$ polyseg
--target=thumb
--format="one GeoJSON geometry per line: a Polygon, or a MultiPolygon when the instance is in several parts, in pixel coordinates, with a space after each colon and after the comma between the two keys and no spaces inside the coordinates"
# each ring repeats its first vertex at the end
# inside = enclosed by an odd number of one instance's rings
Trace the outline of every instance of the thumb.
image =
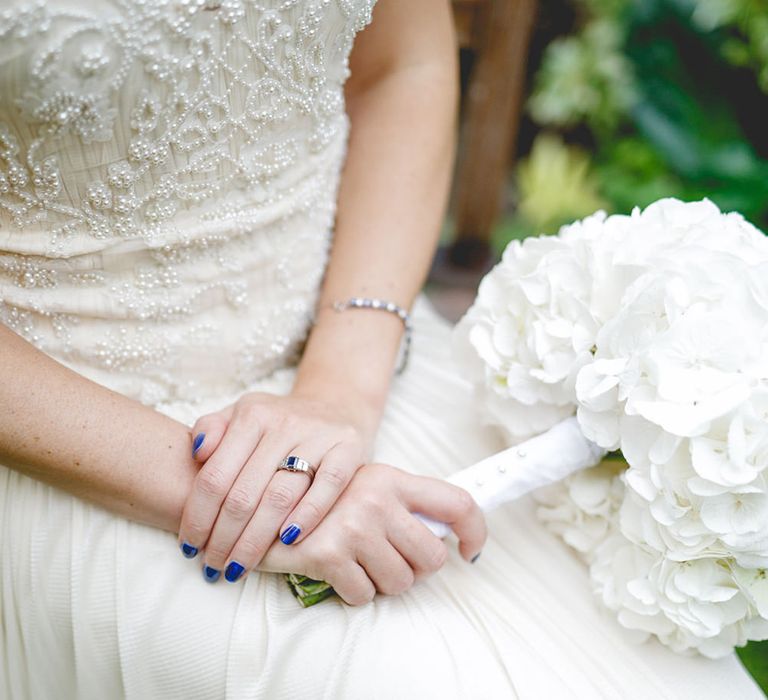
{"type": "Polygon", "coordinates": [[[191,429],[192,441],[192,453],[196,462],[203,464],[212,455],[225,433],[230,421],[233,408],[230,406],[220,411],[204,415],[197,419],[191,429]]]}

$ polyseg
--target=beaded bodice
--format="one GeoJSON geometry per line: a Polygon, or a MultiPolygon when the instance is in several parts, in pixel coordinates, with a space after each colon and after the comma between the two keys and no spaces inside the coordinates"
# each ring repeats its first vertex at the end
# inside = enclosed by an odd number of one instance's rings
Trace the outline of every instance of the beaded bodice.
{"type": "Polygon", "coordinates": [[[349,53],[356,33],[370,21],[373,0],[30,0],[22,4],[0,4],[0,320],[48,353],[86,375],[148,403],[193,398],[205,392],[235,390],[291,361],[305,337],[326,261],[347,134],[343,95],[349,53]]]}

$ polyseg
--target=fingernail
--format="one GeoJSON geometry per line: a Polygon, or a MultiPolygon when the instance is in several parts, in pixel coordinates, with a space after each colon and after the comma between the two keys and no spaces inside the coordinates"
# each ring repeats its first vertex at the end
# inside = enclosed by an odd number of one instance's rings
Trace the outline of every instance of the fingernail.
{"type": "Polygon", "coordinates": [[[280,539],[284,544],[289,545],[293,543],[297,538],[301,532],[301,528],[295,524],[290,524],[283,532],[280,536],[280,539]]]}
{"type": "Polygon", "coordinates": [[[474,564],[480,557],[482,552],[478,552],[470,561],[470,563],[474,564]]]}
{"type": "Polygon", "coordinates": [[[227,567],[225,573],[225,579],[229,582],[236,582],[244,572],[244,567],[239,563],[233,560],[227,567]]]}
{"type": "Polygon", "coordinates": [[[194,437],[193,444],[193,449],[192,453],[193,457],[194,457],[201,447],[204,441],[205,437],[205,433],[201,432],[194,437]]]}
{"type": "Polygon", "coordinates": [[[181,550],[184,556],[189,559],[193,558],[198,554],[198,549],[189,543],[185,541],[181,544],[181,550]]]}
{"type": "Polygon", "coordinates": [[[221,572],[215,568],[205,565],[203,568],[203,575],[206,581],[210,583],[215,583],[219,579],[221,572]]]}

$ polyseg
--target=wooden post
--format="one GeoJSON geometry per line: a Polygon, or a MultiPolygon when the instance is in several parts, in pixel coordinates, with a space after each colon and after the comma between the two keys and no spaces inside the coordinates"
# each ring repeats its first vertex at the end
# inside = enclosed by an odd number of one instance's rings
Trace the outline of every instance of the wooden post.
{"type": "Polygon", "coordinates": [[[476,44],[478,54],[466,97],[466,115],[462,137],[462,155],[459,161],[455,186],[455,216],[458,235],[448,251],[448,259],[453,266],[475,271],[486,267],[490,257],[490,235],[499,212],[500,201],[518,132],[524,97],[528,49],[539,0],[486,0],[485,17],[476,44]]]}

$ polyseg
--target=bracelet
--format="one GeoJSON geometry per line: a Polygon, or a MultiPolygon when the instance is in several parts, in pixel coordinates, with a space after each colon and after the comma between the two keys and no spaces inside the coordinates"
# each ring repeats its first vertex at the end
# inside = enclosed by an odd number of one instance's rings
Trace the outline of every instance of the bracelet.
{"type": "Polygon", "coordinates": [[[401,374],[407,365],[412,339],[412,326],[410,314],[403,308],[392,302],[376,298],[354,297],[346,301],[334,301],[333,308],[338,312],[356,308],[381,310],[394,314],[400,318],[404,326],[404,334],[399,361],[396,368],[396,374],[401,374]]]}

